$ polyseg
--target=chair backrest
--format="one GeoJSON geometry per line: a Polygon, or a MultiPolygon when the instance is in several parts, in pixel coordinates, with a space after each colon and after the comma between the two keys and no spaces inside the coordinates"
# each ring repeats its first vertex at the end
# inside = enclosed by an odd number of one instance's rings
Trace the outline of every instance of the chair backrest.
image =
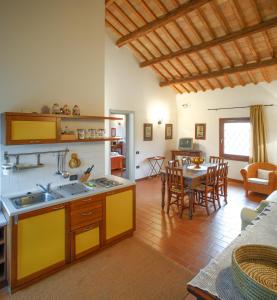
{"type": "Polygon", "coordinates": [[[182,161],[182,165],[185,166],[187,166],[191,164],[191,157],[187,156],[184,156],[181,161],[182,161]]]}
{"type": "Polygon", "coordinates": [[[172,167],[174,168],[168,167],[166,167],[167,180],[168,184],[168,189],[173,192],[183,195],[184,193],[184,183],[183,172],[182,168],[178,168],[172,167]]]}
{"type": "Polygon", "coordinates": [[[210,156],[209,158],[209,162],[215,164],[225,163],[224,162],[224,158],[223,157],[215,156],[210,156]]]}
{"type": "Polygon", "coordinates": [[[228,171],[228,163],[220,163],[217,168],[217,179],[218,181],[222,181],[226,179],[227,179],[228,171]]]}
{"type": "Polygon", "coordinates": [[[179,167],[179,160],[169,160],[168,163],[168,167],[172,168],[177,167],[179,167]]]}
{"type": "Polygon", "coordinates": [[[211,166],[213,167],[209,167],[207,168],[206,181],[206,186],[215,186],[215,185],[217,181],[217,166],[211,166]]]}

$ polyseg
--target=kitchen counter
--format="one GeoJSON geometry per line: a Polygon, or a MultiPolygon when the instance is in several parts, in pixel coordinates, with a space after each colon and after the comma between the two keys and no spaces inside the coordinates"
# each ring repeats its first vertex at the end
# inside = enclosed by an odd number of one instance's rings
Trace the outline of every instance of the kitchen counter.
{"type": "Polygon", "coordinates": [[[2,227],[6,225],[7,225],[7,221],[3,213],[1,211],[0,213],[0,227],[2,227]]]}
{"type": "MultiPolygon", "coordinates": [[[[116,176],[110,175],[105,177],[112,180],[115,180],[121,183],[120,185],[108,188],[97,185],[96,187],[92,189],[87,192],[76,195],[70,195],[66,193],[61,192],[58,188],[60,186],[55,186],[51,189],[55,192],[57,192],[64,197],[58,199],[31,205],[27,207],[16,209],[12,203],[9,199],[14,197],[21,196],[24,192],[20,194],[13,195],[9,195],[5,197],[2,197],[1,201],[4,208],[9,216],[14,216],[22,214],[28,212],[33,211],[47,207],[68,202],[77,200],[86,197],[109,192],[115,190],[121,189],[130,186],[135,185],[134,181],[129,180],[116,176]]],[[[75,183],[78,181],[72,181],[68,183],[75,183]]],[[[32,192],[36,192],[41,190],[30,191],[32,192]]],[[[1,217],[0,220],[1,223],[1,217]]]]}

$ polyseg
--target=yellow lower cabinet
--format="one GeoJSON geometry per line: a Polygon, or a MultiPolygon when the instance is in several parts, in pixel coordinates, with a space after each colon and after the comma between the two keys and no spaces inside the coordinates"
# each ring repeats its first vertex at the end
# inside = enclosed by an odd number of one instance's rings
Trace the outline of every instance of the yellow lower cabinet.
{"type": "Polygon", "coordinates": [[[30,213],[19,217],[18,223],[16,226],[17,260],[16,267],[17,265],[16,275],[17,281],[29,277],[34,274],[40,274],[43,270],[47,271],[65,263],[66,254],[65,253],[66,237],[65,214],[65,207],[63,206],[48,208],[30,216],[30,213]]]}
{"type": "Polygon", "coordinates": [[[73,253],[72,254],[72,259],[76,259],[93,251],[99,248],[100,246],[100,229],[98,224],[93,224],[76,230],[73,232],[72,249],[73,253]]]}
{"type": "Polygon", "coordinates": [[[134,201],[134,193],[133,189],[129,189],[121,192],[116,192],[108,193],[106,197],[106,240],[110,239],[132,229],[133,229],[134,201]]]}

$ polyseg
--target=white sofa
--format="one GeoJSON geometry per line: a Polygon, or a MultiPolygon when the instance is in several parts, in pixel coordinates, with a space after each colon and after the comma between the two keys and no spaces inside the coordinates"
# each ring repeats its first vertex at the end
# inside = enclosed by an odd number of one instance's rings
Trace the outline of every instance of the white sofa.
{"type": "Polygon", "coordinates": [[[265,209],[265,207],[269,205],[269,203],[273,202],[277,203],[277,190],[273,192],[266,198],[266,199],[260,202],[260,204],[256,210],[255,210],[248,208],[243,208],[241,212],[241,229],[243,230],[265,209]]]}

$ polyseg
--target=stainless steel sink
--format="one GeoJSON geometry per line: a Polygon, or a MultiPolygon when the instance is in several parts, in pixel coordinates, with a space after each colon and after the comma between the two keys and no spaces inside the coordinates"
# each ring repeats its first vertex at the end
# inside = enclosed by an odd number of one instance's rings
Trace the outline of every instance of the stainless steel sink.
{"type": "Polygon", "coordinates": [[[63,198],[60,194],[53,192],[48,192],[50,193],[44,192],[40,192],[36,193],[29,193],[25,195],[17,197],[11,198],[10,199],[10,200],[15,207],[16,208],[18,209],[26,207],[40,203],[46,202],[58,199],[63,198]]]}

